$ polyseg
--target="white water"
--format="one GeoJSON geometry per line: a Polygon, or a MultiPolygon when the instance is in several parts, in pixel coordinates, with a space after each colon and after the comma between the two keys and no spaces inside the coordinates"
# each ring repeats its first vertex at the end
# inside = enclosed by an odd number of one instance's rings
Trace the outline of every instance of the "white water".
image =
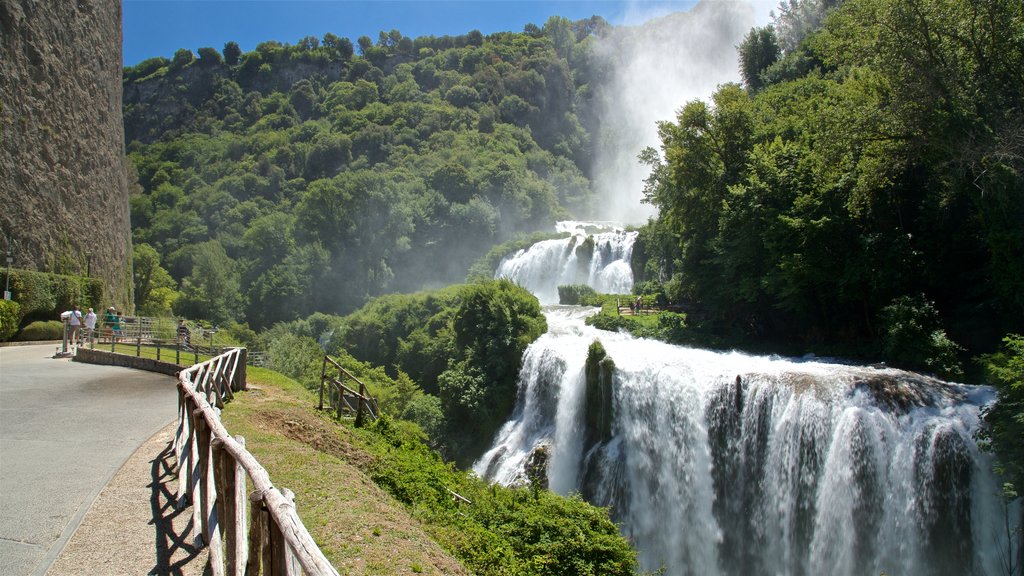
{"type": "Polygon", "coordinates": [[[501,260],[494,278],[506,278],[528,289],[544,304],[555,304],[559,301],[557,289],[558,285],[585,284],[595,288],[598,292],[614,294],[627,293],[632,289],[633,279],[630,263],[632,249],[637,233],[602,224],[566,221],[556,224],[556,231],[570,233],[568,238],[542,241],[501,260]]]}
{"type": "MultiPolygon", "coordinates": [[[[592,503],[609,506],[624,534],[636,545],[645,571],[664,567],[667,575],[772,574],[784,575],[947,574],[998,574],[1001,510],[988,456],[979,452],[973,440],[981,405],[994,399],[990,389],[947,383],[902,371],[698,350],[591,329],[582,322],[593,308],[546,307],[549,329],[524,355],[516,412],[474,468],[481,475],[506,485],[525,481],[524,463],[538,444],[550,444],[549,487],[563,494],[579,492],[592,503]],[[588,346],[599,339],[615,363],[611,386],[611,436],[599,439],[586,425],[587,397],[584,369],[588,346]]],[[[549,276],[538,271],[549,261],[568,263],[549,255],[554,249],[547,246],[525,251],[516,257],[515,270],[539,270],[522,276],[547,287],[549,276]]]]}

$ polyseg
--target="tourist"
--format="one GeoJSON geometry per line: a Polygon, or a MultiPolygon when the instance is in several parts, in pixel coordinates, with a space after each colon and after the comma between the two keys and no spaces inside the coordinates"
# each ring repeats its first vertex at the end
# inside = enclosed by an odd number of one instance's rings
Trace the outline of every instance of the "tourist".
{"type": "Polygon", "coordinates": [[[78,306],[73,306],[73,310],[62,313],[61,318],[67,323],[68,340],[71,345],[75,345],[76,341],[80,341],[81,337],[81,328],[83,319],[82,314],[78,306]]]}
{"type": "Polygon", "coordinates": [[[97,321],[97,316],[92,308],[90,307],[84,321],[85,328],[83,336],[85,340],[92,341],[94,334],[97,321]]]}
{"type": "Polygon", "coordinates": [[[115,307],[111,306],[107,311],[104,318],[104,322],[112,342],[116,342],[116,337],[120,329],[118,318],[115,307]]]}
{"type": "Polygon", "coordinates": [[[177,341],[179,346],[189,347],[190,343],[190,332],[188,328],[185,324],[185,319],[179,319],[179,323],[177,329],[177,341]]]}

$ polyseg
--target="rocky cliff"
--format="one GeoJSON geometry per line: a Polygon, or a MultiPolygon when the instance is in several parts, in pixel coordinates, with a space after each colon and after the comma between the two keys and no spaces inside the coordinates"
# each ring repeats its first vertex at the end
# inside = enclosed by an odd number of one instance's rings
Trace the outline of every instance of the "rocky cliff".
{"type": "MultiPolygon", "coordinates": [[[[121,1],[117,0],[3,0],[0,4],[0,232],[13,240],[14,267],[73,274],[87,274],[104,279],[106,300],[123,307],[131,307],[131,243],[122,115],[121,1]]],[[[7,239],[0,237],[0,250],[7,249],[7,239]]]]}

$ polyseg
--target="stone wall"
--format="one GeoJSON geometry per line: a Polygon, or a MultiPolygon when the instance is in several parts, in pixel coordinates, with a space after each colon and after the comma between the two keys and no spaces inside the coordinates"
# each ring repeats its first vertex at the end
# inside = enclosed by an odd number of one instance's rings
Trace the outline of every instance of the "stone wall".
{"type": "Polygon", "coordinates": [[[7,236],[13,239],[14,267],[70,274],[90,274],[105,281],[105,301],[94,305],[113,304],[132,311],[131,245],[122,112],[122,53],[121,4],[119,0],[3,0],[0,4],[0,254],[7,249],[7,236]]]}

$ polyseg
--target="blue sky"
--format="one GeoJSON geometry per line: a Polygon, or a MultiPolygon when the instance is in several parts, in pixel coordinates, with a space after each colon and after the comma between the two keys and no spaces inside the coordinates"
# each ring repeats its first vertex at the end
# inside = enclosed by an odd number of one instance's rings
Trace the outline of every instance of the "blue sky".
{"type": "Polygon", "coordinates": [[[154,56],[171,57],[178,48],[197,49],[208,46],[221,50],[227,41],[236,41],[244,51],[252,50],[260,41],[273,40],[291,44],[308,35],[321,37],[328,32],[355,40],[363,34],[376,40],[379,31],[397,29],[406,36],[463,34],[475,29],[485,34],[502,31],[521,31],[528,22],[540,26],[553,14],[575,20],[598,14],[614,25],[639,23],[650,17],[689,9],[695,3],[691,0],[634,0],[629,2],[616,0],[241,0],[123,0],[124,64],[130,66],[154,56]]]}

